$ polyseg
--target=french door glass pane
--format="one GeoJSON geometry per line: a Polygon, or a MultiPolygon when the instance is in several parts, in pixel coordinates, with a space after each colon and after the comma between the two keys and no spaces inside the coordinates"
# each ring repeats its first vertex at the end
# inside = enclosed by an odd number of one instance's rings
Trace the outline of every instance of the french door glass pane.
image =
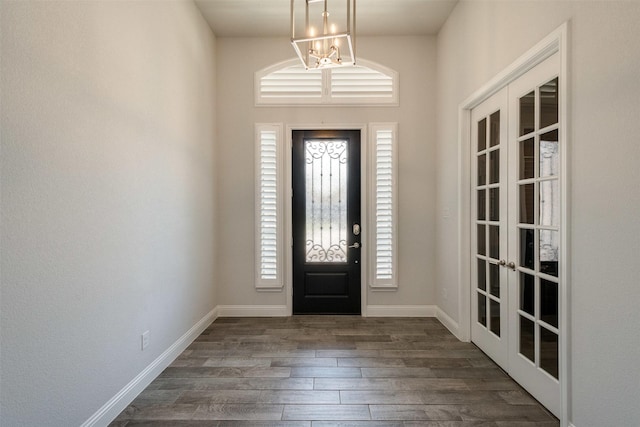
{"type": "Polygon", "coordinates": [[[519,136],[525,135],[534,131],[535,113],[535,92],[531,90],[531,92],[519,99],[520,113],[520,121],[519,136]]]}
{"type": "Polygon", "coordinates": [[[485,220],[486,218],[486,190],[482,189],[477,191],[477,219],[480,220],[485,220]]]}
{"type": "Polygon", "coordinates": [[[534,201],[535,191],[534,193],[535,183],[520,185],[519,192],[520,223],[527,224],[534,224],[534,201]]]}
{"type": "Polygon", "coordinates": [[[533,275],[528,274],[521,272],[520,275],[520,301],[519,308],[524,311],[533,316],[534,314],[534,300],[535,278],[533,275]]]}
{"type": "Polygon", "coordinates": [[[533,322],[523,316],[519,316],[520,321],[519,348],[519,352],[533,362],[535,362],[535,326],[533,322]]]}
{"type": "Polygon", "coordinates": [[[540,225],[547,226],[558,226],[559,224],[560,213],[559,198],[559,183],[557,179],[541,181],[539,185],[540,186],[539,203],[539,219],[540,225]]]}
{"type": "Polygon", "coordinates": [[[558,380],[558,335],[553,332],[548,330],[544,327],[540,327],[540,367],[558,380]]]}
{"type": "Polygon", "coordinates": [[[534,261],[535,254],[534,251],[535,246],[534,243],[534,230],[530,229],[520,229],[520,266],[533,270],[535,262],[534,261]]]}
{"type": "Polygon", "coordinates": [[[477,260],[478,272],[478,282],[477,286],[479,289],[486,290],[486,261],[483,259],[479,259],[477,260]]]}
{"type": "Polygon", "coordinates": [[[490,293],[496,297],[500,297],[500,268],[498,264],[491,263],[489,266],[489,273],[490,293]]]}
{"type": "Polygon", "coordinates": [[[500,142],[500,111],[497,111],[490,116],[490,147],[497,146],[500,142]]]}
{"type": "Polygon", "coordinates": [[[486,149],[486,119],[482,119],[478,124],[478,151],[482,151],[482,150],[486,149]]]}
{"type": "Polygon", "coordinates": [[[557,328],[558,326],[558,288],[557,283],[543,279],[540,279],[540,319],[545,322],[557,328]]]}
{"type": "Polygon", "coordinates": [[[347,141],[341,140],[305,140],[305,147],[306,223],[306,262],[341,263],[346,263],[347,228],[347,141]]]}
{"type": "Polygon", "coordinates": [[[534,177],[535,170],[534,172],[535,158],[534,160],[535,146],[534,140],[535,139],[531,138],[520,142],[519,161],[520,165],[519,172],[519,179],[529,179],[534,177]]]}
{"type": "Polygon", "coordinates": [[[478,304],[478,323],[482,324],[483,326],[487,326],[486,309],[486,296],[480,293],[477,294],[478,304]]]}
{"type": "Polygon", "coordinates": [[[479,156],[478,155],[477,183],[478,187],[486,184],[486,156],[487,155],[483,154],[479,156]]]}
{"type": "Polygon", "coordinates": [[[490,330],[499,337],[500,335],[500,303],[490,298],[490,330]]]}
{"type": "Polygon", "coordinates": [[[554,130],[540,136],[539,170],[540,177],[558,176],[559,157],[558,134],[558,130],[554,130]]]}
{"type": "Polygon", "coordinates": [[[559,249],[559,234],[557,231],[549,230],[539,230],[539,242],[540,272],[553,276],[558,277],[559,249]]]}
{"type": "Polygon", "coordinates": [[[540,87],[540,129],[542,129],[553,124],[558,123],[558,78],[555,78],[540,87]]]}
{"type": "Polygon", "coordinates": [[[490,221],[499,221],[500,219],[499,209],[500,205],[500,197],[499,199],[500,189],[498,188],[491,188],[489,191],[489,217],[490,221]]]}
{"type": "Polygon", "coordinates": [[[489,153],[489,183],[492,184],[498,183],[500,179],[500,154],[499,150],[494,150],[489,153]]]}
{"type": "Polygon", "coordinates": [[[490,254],[489,255],[491,258],[498,259],[500,258],[500,240],[499,227],[491,225],[489,227],[489,250],[490,254]]]}
{"type": "Polygon", "coordinates": [[[477,253],[480,255],[486,255],[486,238],[485,225],[481,224],[477,224],[477,253]]]}

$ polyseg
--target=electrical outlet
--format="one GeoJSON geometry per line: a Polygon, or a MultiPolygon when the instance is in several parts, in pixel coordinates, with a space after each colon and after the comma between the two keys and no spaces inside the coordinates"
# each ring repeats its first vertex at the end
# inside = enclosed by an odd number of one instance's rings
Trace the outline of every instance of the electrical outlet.
{"type": "Polygon", "coordinates": [[[141,350],[145,350],[148,347],[149,343],[149,331],[146,331],[142,333],[141,338],[141,350]]]}

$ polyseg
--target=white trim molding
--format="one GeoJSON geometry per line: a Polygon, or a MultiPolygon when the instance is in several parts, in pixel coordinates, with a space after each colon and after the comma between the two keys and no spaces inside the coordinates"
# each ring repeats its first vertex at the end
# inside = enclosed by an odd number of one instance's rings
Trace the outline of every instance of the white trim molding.
{"type": "Polygon", "coordinates": [[[286,317],[290,315],[286,305],[220,305],[217,306],[219,317],[286,317]]]}
{"type": "Polygon", "coordinates": [[[111,422],[168,366],[218,317],[218,308],[216,307],[208,313],[177,340],[115,395],[108,401],[95,413],[80,426],[82,427],[105,426],[111,422]]]}
{"type": "Polygon", "coordinates": [[[437,307],[434,305],[368,305],[366,311],[366,316],[369,317],[436,317],[437,307]]]}
{"type": "Polygon", "coordinates": [[[455,337],[464,342],[460,337],[460,330],[458,323],[440,308],[436,305],[435,316],[455,337]]]}

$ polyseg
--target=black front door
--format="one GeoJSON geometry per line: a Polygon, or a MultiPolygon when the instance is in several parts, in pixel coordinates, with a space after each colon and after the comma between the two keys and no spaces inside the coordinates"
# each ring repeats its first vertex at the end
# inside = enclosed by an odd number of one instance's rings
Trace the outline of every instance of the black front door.
{"type": "Polygon", "coordinates": [[[326,314],[361,314],[361,271],[360,267],[361,253],[360,206],[360,130],[318,131],[293,131],[292,163],[293,191],[292,211],[293,223],[293,314],[321,313],[326,314]]]}

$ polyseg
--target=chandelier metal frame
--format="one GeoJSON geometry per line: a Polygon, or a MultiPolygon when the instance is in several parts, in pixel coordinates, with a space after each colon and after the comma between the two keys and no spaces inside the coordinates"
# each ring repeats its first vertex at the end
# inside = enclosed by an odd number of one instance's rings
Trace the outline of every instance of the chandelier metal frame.
{"type": "MultiPolygon", "coordinates": [[[[355,52],[356,0],[343,0],[345,5],[346,22],[341,27],[347,31],[337,31],[335,23],[329,23],[328,0],[295,0],[291,0],[291,42],[305,69],[318,69],[345,66],[352,66],[356,64],[355,52]],[[319,3],[323,5],[321,16],[321,27],[318,32],[312,25],[312,21],[310,17],[310,5],[319,3]],[[296,33],[296,3],[304,1],[304,13],[305,22],[303,35],[296,33]],[[341,49],[341,45],[346,47],[341,49]]],[[[336,4],[335,0],[332,4],[336,4]]]]}

